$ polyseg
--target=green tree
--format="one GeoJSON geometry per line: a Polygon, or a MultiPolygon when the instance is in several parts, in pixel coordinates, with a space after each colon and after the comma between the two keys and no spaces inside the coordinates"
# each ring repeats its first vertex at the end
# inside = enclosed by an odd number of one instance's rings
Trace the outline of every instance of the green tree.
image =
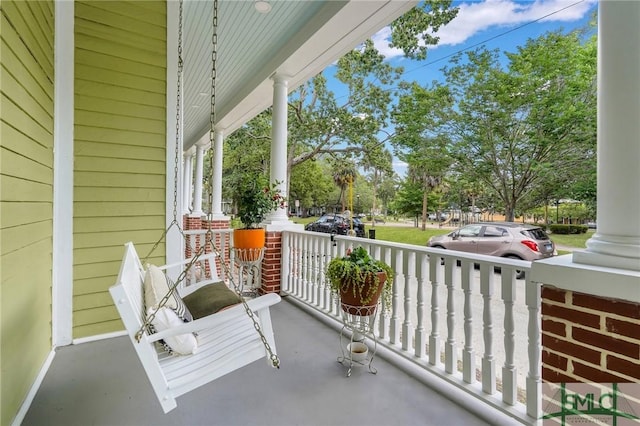
{"type": "Polygon", "coordinates": [[[458,54],[452,61],[452,66],[444,69],[447,87],[456,103],[442,111],[440,129],[453,139],[453,149],[459,170],[473,180],[481,181],[494,191],[503,204],[507,220],[513,221],[517,205],[540,186],[551,171],[567,179],[575,169],[575,165],[587,160],[587,154],[595,142],[595,69],[596,57],[592,42],[582,45],[577,33],[565,35],[555,31],[535,40],[530,40],[514,54],[507,54],[509,69],[503,70],[498,52],[480,48],[463,56],[458,54]]]}
{"type": "Polygon", "coordinates": [[[301,210],[305,212],[314,207],[318,207],[325,206],[334,200],[330,199],[334,188],[334,183],[330,176],[331,166],[324,161],[309,161],[292,170],[289,198],[289,205],[294,206],[295,200],[299,200],[301,210]]]}
{"type": "Polygon", "coordinates": [[[352,188],[356,178],[357,172],[353,164],[345,160],[334,160],[332,166],[333,172],[332,176],[335,184],[340,190],[339,202],[341,203],[341,210],[342,212],[346,210],[347,202],[348,190],[352,188]]]}
{"type": "Polygon", "coordinates": [[[443,182],[451,164],[451,157],[448,151],[449,139],[443,135],[434,134],[433,130],[438,118],[438,111],[448,106],[450,102],[447,91],[442,89],[428,90],[415,83],[402,86],[404,93],[400,98],[392,116],[397,131],[392,140],[400,158],[407,162],[409,167],[408,179],[422,188],[422,206],[421,211],[422,229],[425,230],[428,216],[428,202],[430,192],[439,187],[443,182]]]}

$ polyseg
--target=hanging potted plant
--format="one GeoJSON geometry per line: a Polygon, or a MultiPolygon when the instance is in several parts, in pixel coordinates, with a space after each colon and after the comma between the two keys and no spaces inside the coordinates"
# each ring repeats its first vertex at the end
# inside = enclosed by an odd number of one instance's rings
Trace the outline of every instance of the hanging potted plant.
{"type": "Polygon", "coordinates": [[[269,184],[266,177],[261,174],[256,175],[245,175],[241,181],[237,183],[236,190],[237,214],[242,224],[242,228],[234,230],[233,237],[233,246],[237,249],[244,249],[249,253],[249,249],[258,249],[264,247],[265,243],[265,229],[260,225],[266,219],[267,215],[276,209],[285,207],[285,198],[277,187],[277,183],[269,184]]]}
{"type": "Polygon", "coordinates": [[[332,291],[340,297],[342,310],[354,315],[365,316],[374,314],[381,294],[386,308],[390,308],[391,304],[393,272],[389,265],[370,256],[366,249],[361,246],[347,252],[346,256],[332,259],[327,266],[326,275],[332,291]]]}

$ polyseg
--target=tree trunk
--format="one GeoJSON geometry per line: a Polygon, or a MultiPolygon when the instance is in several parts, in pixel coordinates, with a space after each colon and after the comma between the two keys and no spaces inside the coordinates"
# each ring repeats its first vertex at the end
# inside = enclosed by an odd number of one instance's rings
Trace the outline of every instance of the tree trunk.
{"type": "Polygon", "coordinates": [[[423,194],[422,213],[421,221],[422,219],[422,230],[424,231],[426,230],[427,212],[428,192],[424,190],[423,194]]]}
{"type": "Polygon", "coordinates": [[[515,210],[513,206],[506,206],[505,209],[505,221],[510,222],[514,222],[515,218],[515,210]]]}

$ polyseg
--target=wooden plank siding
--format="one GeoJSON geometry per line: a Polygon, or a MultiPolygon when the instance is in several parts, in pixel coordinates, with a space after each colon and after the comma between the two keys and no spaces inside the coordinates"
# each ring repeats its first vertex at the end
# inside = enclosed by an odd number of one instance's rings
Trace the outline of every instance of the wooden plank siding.
{"type": "Polygon", "coordinates": [[[0,371],[0,424],[11,424],[49,353],[52,345],[51,325],[53,202],[54,29],[54,1],[3,1],[0,8],[0,257],[0,371]]]}
{"type": "MultiPolygon", "coordinates": [[[[74,186],[73,337],[78,338],[116,331],[123,328],[108,291],[117,276],[125,242],[133,241],[143,257],[161,236],[165,226],[166,132],[166,3],[162,1],[110,1],[106,2],[76,1],[75,6],[74,186]]],[[[159,263],[164,262],[164,244],[155,250],[152,260],[159,263]]]]}

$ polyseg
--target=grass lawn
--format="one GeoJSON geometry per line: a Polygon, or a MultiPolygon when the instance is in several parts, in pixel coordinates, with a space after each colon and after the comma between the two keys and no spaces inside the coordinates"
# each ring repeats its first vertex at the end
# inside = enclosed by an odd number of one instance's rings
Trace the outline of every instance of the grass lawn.
{"type": "Polygon", "coordinates": [[[580,234],[571,234],[567,235],[561,234],[554,234],[550,235],[553,241],[557,244],[570,247],[579,248],[586,248],[586,242],[594,233],[593,229],[586,232],[588,233],[580,234]]]}
{"type": "MultiPolygon", "coordinates": [[[[433,236],[445,234],[451,231],[451,229],[427,228],[424,232],[421,227],[417,228],[410,226],[394,226],[376,225],[375,227],[376,239],[382,240],[416,245],[421,246],[426,246],[428,239],[433,236]]],[[[367,226],[367,232],[371,227],[367,226]]]]}
{"type": "MultiPolygon", "coordinates": [[[[421,246],[425,246],[431,236],[444,234],[450,232],[452,228],[428,228],[424,231],[420,228],[416,228],[412,226],[392,226],[381,224],[376,224],[375,228],[372,228],[370,223],[365,223],[365,235],[368,235],[369,229],[375,229],[376,233],[376,239],[387,241],[411,244],[421,246]]],[[[313,221],[318,218],[291,218],[295,223],[306,224],[313,221]]]]}

